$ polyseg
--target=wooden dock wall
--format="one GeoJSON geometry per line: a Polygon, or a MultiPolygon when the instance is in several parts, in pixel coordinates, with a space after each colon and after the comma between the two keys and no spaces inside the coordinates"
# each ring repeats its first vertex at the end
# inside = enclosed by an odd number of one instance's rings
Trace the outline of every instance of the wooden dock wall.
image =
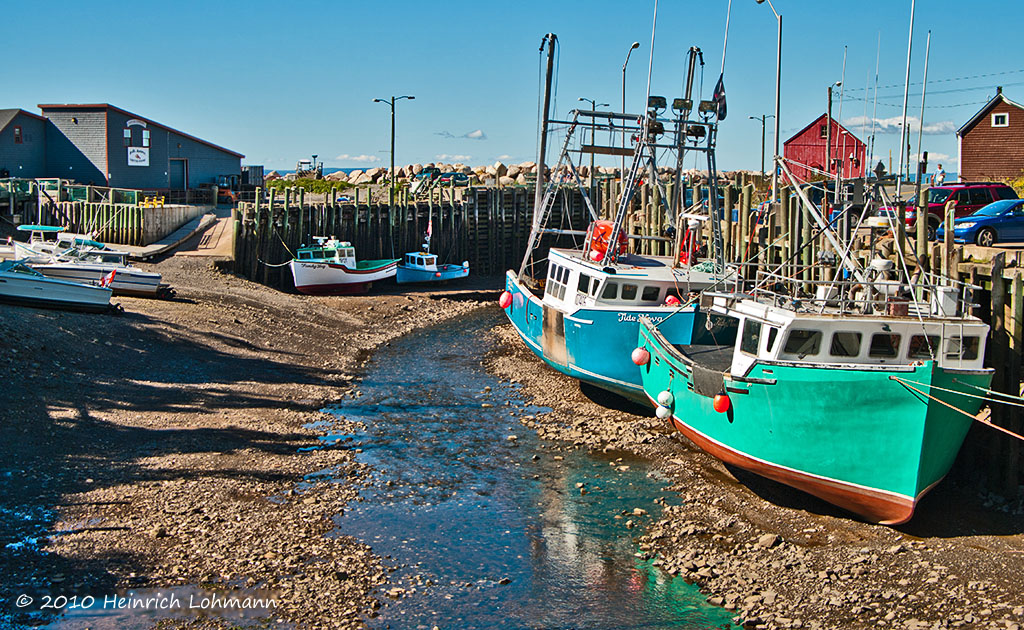
{"type": "MultiPolygon", "coordinates": [[[[393,257],[389,232],[394,233],[394,257],[419,249],[429,216],[434,216],[432,250],[446,262],[469,261],[473,275],[497,275],[520,265],[531,226],[533,195],[529,187],[466,189],[463,194],[417,202],[402,197],[396,205],[392,223],[387,204],[359,202],[305,204],[301,190],[287,191],[283,198],[272,195],[269,203],[243,204],[237,213],[234,271],[248,278],[287,290],[293,290],[288,266],[271,266],[291,260],[293,251],[316,235],[332,235],[355,244],[360,259],[393,257]]],[[[745,261],[760,270],[784,267],[787,274],[802,276],[806,281],[831,279],[837,271],[817,245],[801,249],[804,243],[815,243],[812,220],[796,195],[784,187],[780,192],[781,209],[758,223],[755,186],[738,182],[718,189],[727,210],[721,224],[727,260],[745,261]]],[[[1008,255],[1000,250],[958,246],[948,255],[956,278],[984,287],[976,296],[976,315],[993,325],[985,362],[996,370],[993,390],[1020,396],[1024,361],[1024,252],[1008,255]]],[[[952,474],[1009,499],[1023,498],[1020,482],[1024,481],[1024,443],[977,423],[971,430],[952,474]]],[[[665,227],[658,222],[657,195],[648,189],[638,194],[629,215],[629,233],[658,236],[665,227]]],[[[549,225],[584,230],[590,221],[580,192],[568,188],[558,203],[549,225]]],[[[903,237],[909,263],[914,267],[913,235],[898,234],[882,240],[861,236],[854,254],[866,264],[874,256],[892,257],[897,238],[903,237]]],[[[1020,406],[994,404],[991,421],[1019,434],[1024,433],[1024,415],[1020,406]]],[[[603,181],[589,194],[599,214],[606,218],[614,214],[615,182],[603,181]]],[[[645,253],[668,254],[668,243],[647,240],[634,242],[633,249],[645,253]]],[[[930,244],[927,253],[932,270],[944,268],[941,244],[930,244]]],[[[693,195],[694,201],[709,198],[710,190],[699,186],[693,195]]],[[[705,224],[701,230],[707,237],[711,225],[705,224]]],[[[572,244],[564,238],[560,245],[572,244]]]]}

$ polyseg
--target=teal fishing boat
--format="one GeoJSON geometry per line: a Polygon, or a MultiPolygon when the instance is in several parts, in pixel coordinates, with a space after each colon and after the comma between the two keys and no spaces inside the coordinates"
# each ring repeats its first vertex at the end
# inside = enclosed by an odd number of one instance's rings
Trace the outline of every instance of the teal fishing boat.
{"type": "Polygon", "coordinates": [[[332,237],[313,237],[318,242],[312,246],[304,246],[298,249],[296,258],[289,262],[296,290],[302,293],[316,295],[331,295],[361,293],[368,291],[374,281],[378,281],[395,276],[399,259],[389,259],[357,261],[355,249],[350,242],[338,240],[332,237]]]}
{"type": "Polygon", "coordinates": [[[806,491],[874,522],[897,525],[910,519],[920,498],[948,473],[994,375],[983,363],[989,326],[970,313],[973,287],[928,273],[900,279],[892,260],[877,259],[865,270],[847,257],[848,280],[813,283],[815,291],[779,289],[796,286],[791,279],[765,272],[747,292],[706,293],[703,297],[712,314],[731,319],[738,331],[734,343],[696,346],[674,340],[663,325],[648,318],[641,322],[637,354],[645,395],[657,408],[657,413],[700,448],[727,463],[806,491]]]}

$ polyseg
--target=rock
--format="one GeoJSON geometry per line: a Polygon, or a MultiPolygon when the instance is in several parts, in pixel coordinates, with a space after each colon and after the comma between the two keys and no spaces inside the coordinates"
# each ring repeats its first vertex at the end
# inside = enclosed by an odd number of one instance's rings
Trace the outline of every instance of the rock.
{"type": "Polygon", "coordinates": [[[508,169],[501,161],[497,161],[491,168],[498,177],[502,177],[506,175],[508,171],[508,169]]]}
{"type": "Polygon", "coordinates": [[[498,579],[498,584],[502,585],[506,585],[510,583],[512,579],[505,577],[504,577],[499,580],[498,579]]]}
{"type": "Polygon", "coordinates": [[[499,186],[505,187],[514,185],[517,181],[513,178],[508,176],[500,176],[498,179],[499,186]]]}
{"type": "Polygon", "coordinates": [[[764,534],[760,536],[754,546],[757,548],[765,549],[770,548],[777,544],[779,540],[778,535],[774,534],[764,534]]]}

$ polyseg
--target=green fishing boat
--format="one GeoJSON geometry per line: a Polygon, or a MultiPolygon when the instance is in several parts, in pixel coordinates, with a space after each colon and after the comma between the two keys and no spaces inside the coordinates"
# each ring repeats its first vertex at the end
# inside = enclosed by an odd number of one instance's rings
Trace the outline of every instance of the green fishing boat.
{"type": "MultiPolygon", "coordinates": [[[[983,363],[989,326],[971,314],[973,287],[942,277],[919,273],[909,279],[892,261],[878,258],[865,270],[849,257],[844,263],[848,280],[810,283],[764,272],[747,292],[707,293],[702,298],[712,318],[727,318],[737,330],[735,341],[718,345],[674,345],[663,322],[642,319],[634,360],[639,366],[645,395],[657,406],[657,413],[702,449],[725,462],[813,494],[875,523],[898,524],[910,519],[920,498],[949,472],[994,374],[983,363]]],[[[833,251],[846,252],[835,242],[833,251]]]]}

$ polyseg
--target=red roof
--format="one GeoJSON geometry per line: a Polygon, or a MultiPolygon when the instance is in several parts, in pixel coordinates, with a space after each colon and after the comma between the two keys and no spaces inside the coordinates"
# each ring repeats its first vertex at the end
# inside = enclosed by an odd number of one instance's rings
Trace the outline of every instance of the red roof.
{"type": "MultiPolygon", "coordinates": [[[[827,116],[827,113],[824,113],[796,133],[783,143],[784,145],[789,143],[803,134],[814,125],[822,123],[827,116]]],[[[841,130],[846,132],[852,139],[861,145],[866,145],[850,131],[840,124],[837,118],[833,117],[830,121],[841,130]]]]}
{"type": "Polygon", "coordinates": [[[133,113],[109,104],[104,103],[102,104],[41,104],[37,105],[44,113],[48,110],[65,109],[96,109],[111,110],[132,118],[143,120],[150,124],[194,141],[241,158],[245,157],[244,155],[180,131],[147,118],[133,113]]]}

